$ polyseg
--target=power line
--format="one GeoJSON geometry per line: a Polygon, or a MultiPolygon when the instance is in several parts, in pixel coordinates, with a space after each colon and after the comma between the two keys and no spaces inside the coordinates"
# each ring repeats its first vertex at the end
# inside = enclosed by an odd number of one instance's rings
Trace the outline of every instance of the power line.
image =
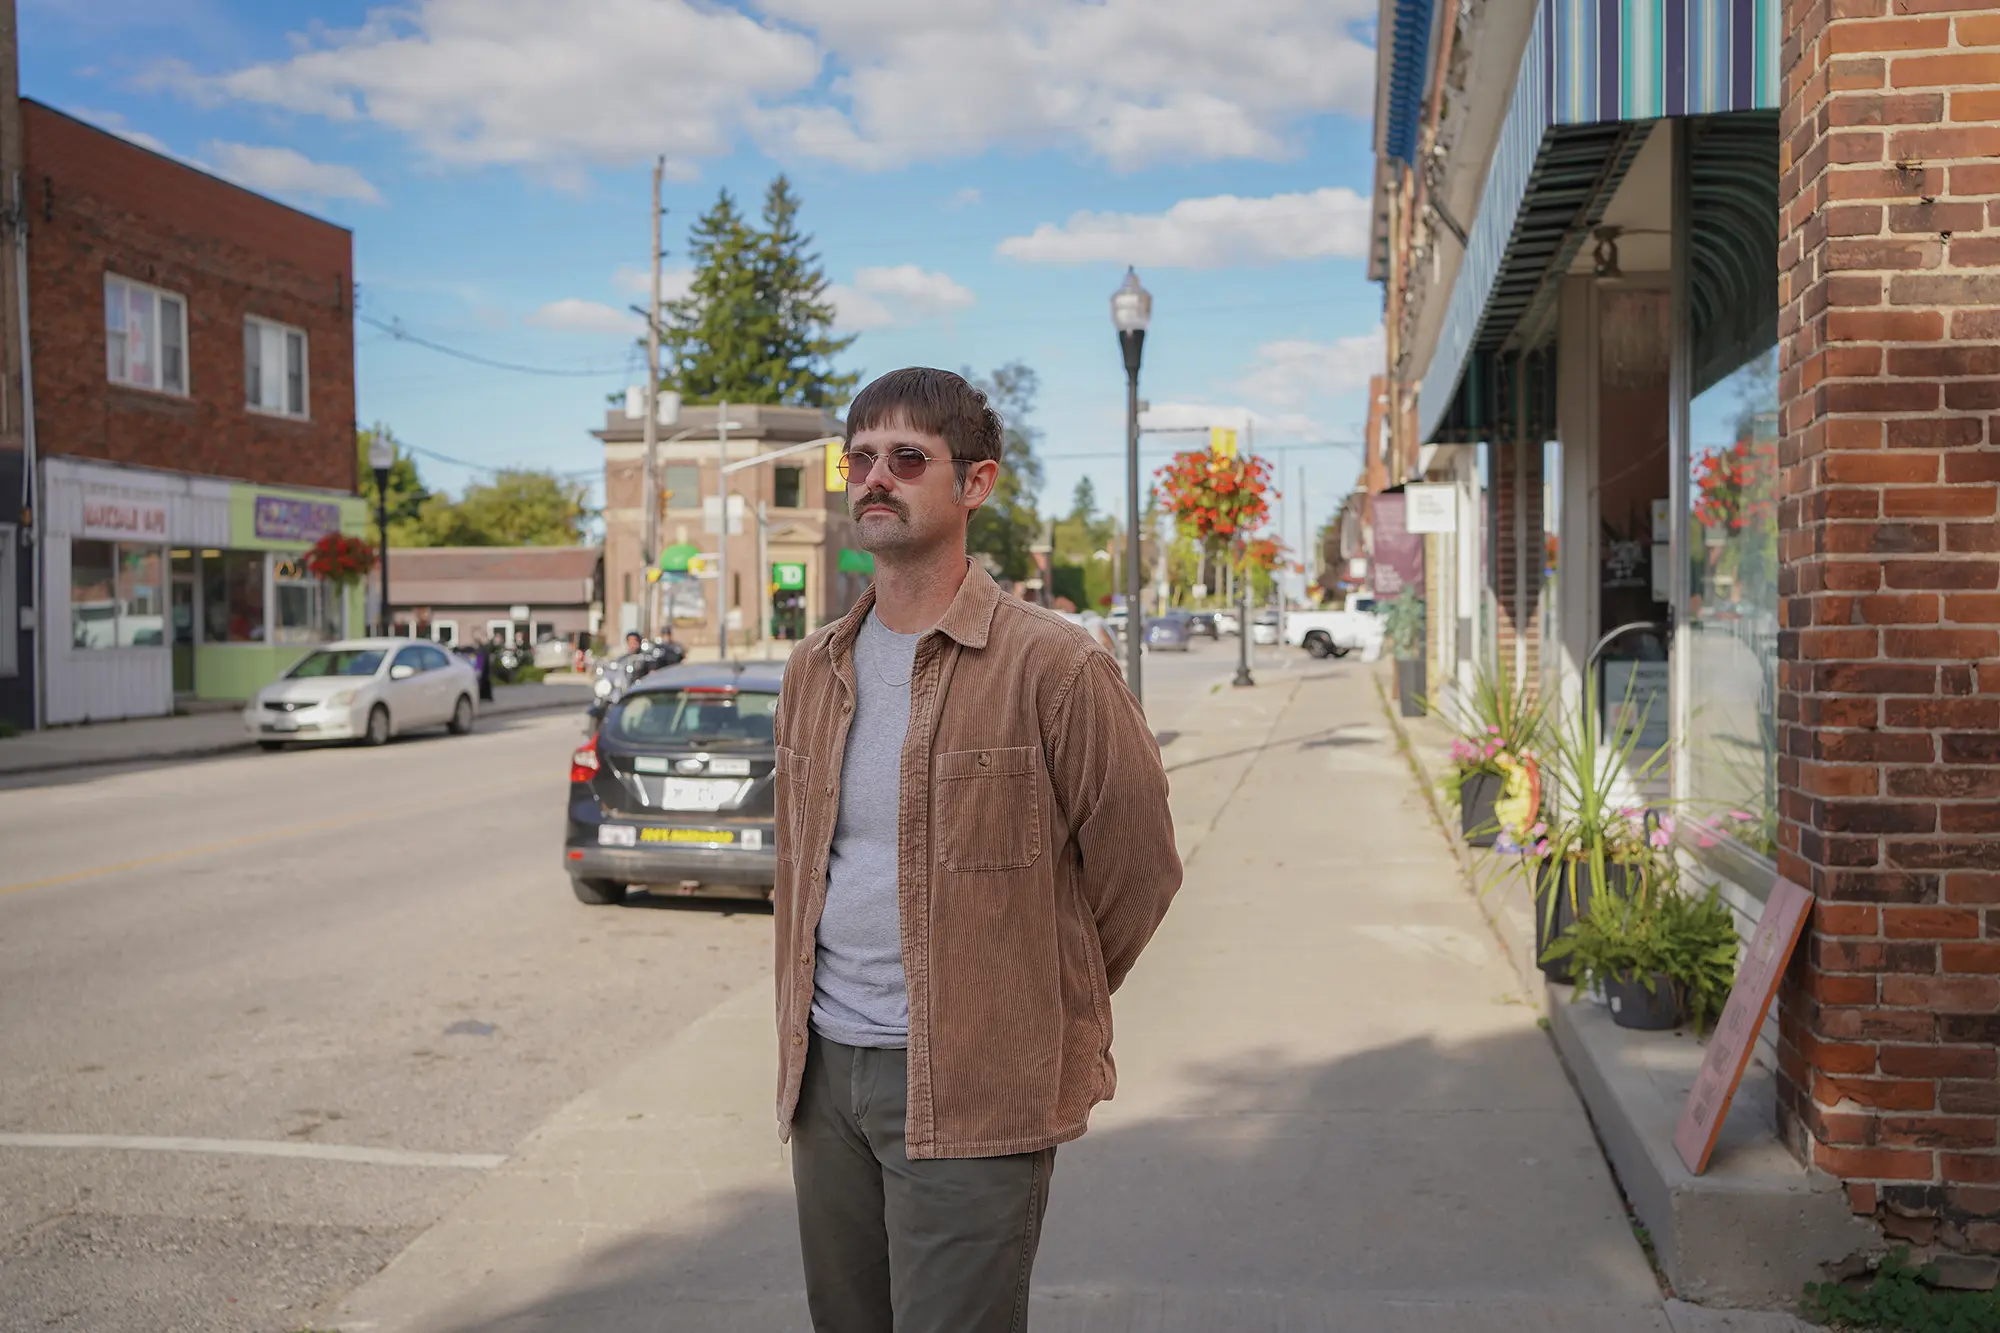
{"type": "MultiPolygon", "coordinates": [[[[474,471],[497,475],[502,472],[515,471],[520,472],[541,470],[519,465],[498,466],[462,459],[398,439],[395,444],[403,452],[474,471]]],[[[601,477],[603,468],[593,468],[551,472],[550,475],[567,478],[601,477]]]]}
{"type": "Polygon", "coordinates": [[[395,340],[410,343],[469,363],[511,372],[555,377],[596,378],[625,373],[626,365],[584,369],[565,369],[535,366],[503,361],[456,349],[418,336],[405,329],[399,320],[384,321],[357,310],[356,318],[388,334],[395,340]]]}

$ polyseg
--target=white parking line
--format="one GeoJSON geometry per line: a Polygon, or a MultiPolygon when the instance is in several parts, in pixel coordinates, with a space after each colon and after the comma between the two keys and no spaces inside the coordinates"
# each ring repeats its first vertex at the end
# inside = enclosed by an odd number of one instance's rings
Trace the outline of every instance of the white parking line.
{"type": "Polygon", "coordinates": [[[0,1147],[168,1152],[271,1157],[411,1167],[487,1170],[500,1166],[507,1160],[504,1154],[445,1153],[304,1142],[76,1134],[0,1133],[0,1147]]]}

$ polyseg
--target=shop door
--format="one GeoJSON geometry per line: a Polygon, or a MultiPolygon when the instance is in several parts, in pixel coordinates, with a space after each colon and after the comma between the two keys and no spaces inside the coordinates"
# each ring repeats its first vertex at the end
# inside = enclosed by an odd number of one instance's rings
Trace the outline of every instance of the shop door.
{"type": "Polygon", "coordinates": [[[192,695],[195,689],[195,655],[197,611],[197,578],[192,552],[178,551],[173,552],[171,563],[171,618],[172,690],[177,695],[192,695]]]}
{"type": "Polygon", "coordinates": [[[771,619],[770,634],[773,639],[782,641],[803,639],[808,631],[806,601],[806,567],[804,563],[774,563],[771,567],[771,619]]]}

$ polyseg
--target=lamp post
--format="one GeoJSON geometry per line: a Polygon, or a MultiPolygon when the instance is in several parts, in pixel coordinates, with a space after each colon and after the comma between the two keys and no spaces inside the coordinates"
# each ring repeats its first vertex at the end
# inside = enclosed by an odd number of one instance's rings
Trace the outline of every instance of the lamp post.
{"type": "Polygon", "coordinates": [[[390,591],[388,552],[386,491],[390,473],[395,461],[395,448],[384,431],[377,431],[369,445],[369,461],[376,484],[380,574],[380,605],[377,631],[386,636],[391,630],[390,591]]]}
{"type": "Polygon", "coordinates": [[[1127,682],[1136,698],[1143,702],[1141,674],[1141,642],[1143,627],[1140,611],[1140,594],[1139,411],[1138,383],[1143,345],[1150,318],[1152,297],[1140,282],[1134,269],[1128,267],[1126,278],[1111,298],[1112,318],[1118,334],[1128,381],[1127,446],[1128,477],[1127,496],[1127,547],[1123,570],[1127,611],[1126,624],[1127,682]]]}

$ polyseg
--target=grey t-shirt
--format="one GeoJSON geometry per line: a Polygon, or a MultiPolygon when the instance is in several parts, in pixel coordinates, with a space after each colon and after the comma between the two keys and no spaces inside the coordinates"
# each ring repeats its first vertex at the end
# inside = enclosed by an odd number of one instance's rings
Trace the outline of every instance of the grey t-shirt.
{"type": "Polygon", "coordinates": [[[898,868],[901,755],[909,721],[911,675],[919,635],[893,632],[871,611],[853,643],[857,698],[843,758],[837,817],[829,853],[825,906],[817,929],[817,953],[811,1021],[814,1030],[833,1042],[859,1047],[900,1048],[908,1043],[908,1000],[900,947],[898,868]]]}

